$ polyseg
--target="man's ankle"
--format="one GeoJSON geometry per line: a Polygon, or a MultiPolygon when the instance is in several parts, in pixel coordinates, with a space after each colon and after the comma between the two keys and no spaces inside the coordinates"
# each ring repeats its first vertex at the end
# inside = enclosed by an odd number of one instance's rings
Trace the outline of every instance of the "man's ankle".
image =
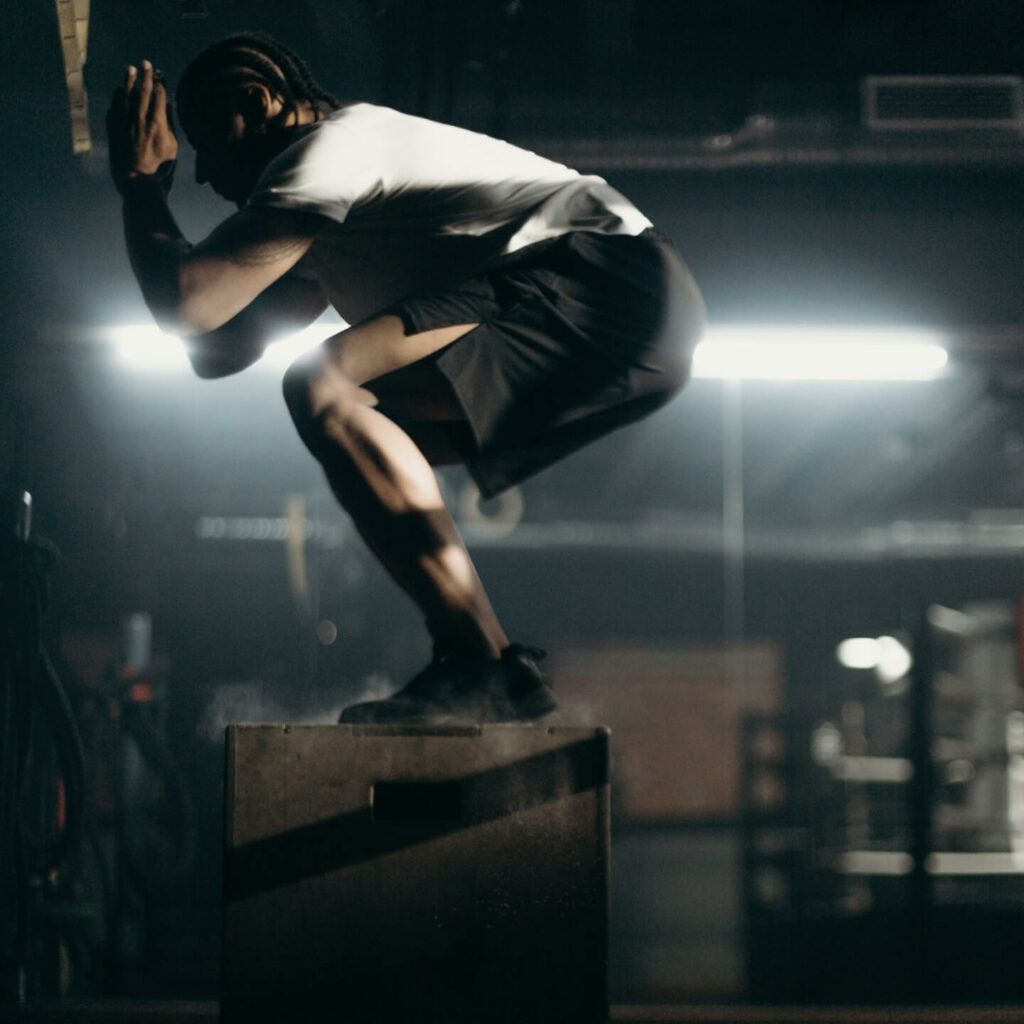
{"type": "Polygon", "coordinates": [[[499,640],[474,631],[468,633],[438,632],[432,630],[434,658],[449,657],[472,661],[500,660],[502,651],[509,645],[507,639],[499,640]]]}

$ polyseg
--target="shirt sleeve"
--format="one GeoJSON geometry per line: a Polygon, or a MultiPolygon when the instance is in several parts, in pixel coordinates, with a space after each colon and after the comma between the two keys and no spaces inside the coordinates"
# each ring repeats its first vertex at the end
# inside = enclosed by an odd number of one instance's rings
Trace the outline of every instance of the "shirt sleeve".
{"type": "Polygon", "coordinates": [[[271,161],[257,183],[246,205],[252,207],[270,207],[318,214],[341,224],[347,217],[352,207],[372,189],[372,182],[365,180],[367,168],[364,161],[354,164],[350,157],[350,147],[345,146],[345,132],[342,125],[330,122],[320,122],[309,129],[271,161]]]}

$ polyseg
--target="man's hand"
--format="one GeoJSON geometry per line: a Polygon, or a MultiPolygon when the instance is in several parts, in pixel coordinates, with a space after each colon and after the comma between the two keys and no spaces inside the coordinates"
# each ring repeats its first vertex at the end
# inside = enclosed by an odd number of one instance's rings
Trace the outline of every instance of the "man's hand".
{"type": "Polygon", "coordinates": [[[155,177],[169,190],[171,178],[178,153],[178,145],[169,116],[166,86],[148,60],[142,60],[138,69],[133,66],[127,68],[123,85],[115,89],[107,116],[107,126],[111,174],[116,187],[123,194],[134,179],[155,177]]]}

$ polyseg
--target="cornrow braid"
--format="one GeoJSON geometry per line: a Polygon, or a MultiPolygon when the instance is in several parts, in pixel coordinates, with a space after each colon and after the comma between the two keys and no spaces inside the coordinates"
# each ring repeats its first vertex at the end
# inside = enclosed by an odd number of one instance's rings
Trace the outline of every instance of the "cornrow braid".
{"type": "Polygon", "coordinates": [[[237,75],[256,78],[282,97],[287,108],[294,108],[302,101],[310,102],[320,115],[341,107],[339,99],[316,82],[305,62],[293,51],[266,33],[255,31],[232,34],[205,49],[186,67],[177,89],[178,106],[184,111],[198,108],[237,75]]]}

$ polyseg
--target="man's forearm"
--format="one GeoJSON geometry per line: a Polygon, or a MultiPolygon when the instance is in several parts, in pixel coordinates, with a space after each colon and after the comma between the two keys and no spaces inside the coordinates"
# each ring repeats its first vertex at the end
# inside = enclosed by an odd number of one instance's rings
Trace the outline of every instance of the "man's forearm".
{"type": "Polygon", "coordinates": [[[191,250],[191,245],[183,236],[168,206],[162,186],[154,179],[134,183],[126,190],[122,208],[126,243],[132,268],[148,307],[157,321],[174,331],[178,330],[178,316],[182,299],[181,272],[183,258],[191,250]]]}
{"type": "Polygon", "coordinates": [[[313,280],[290,273],[275,282],[248,307],[215,331],[185,338],[186,348],[196,373],[202,377],[222,377],[239,371],[259,359],[267,342],[312,323],[325,309],[326,303],[318,284],[313,280]]]}

